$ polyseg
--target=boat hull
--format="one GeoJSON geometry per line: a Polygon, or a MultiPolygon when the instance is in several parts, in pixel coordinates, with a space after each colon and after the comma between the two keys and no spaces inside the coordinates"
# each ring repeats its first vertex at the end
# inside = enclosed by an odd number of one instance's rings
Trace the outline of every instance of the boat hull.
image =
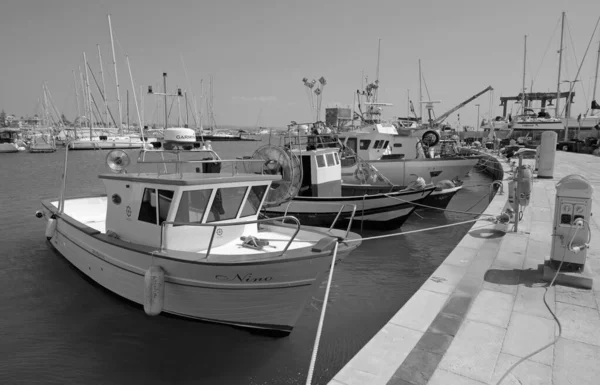
{"type": "MultiPolygon", "coordinates": [[[[163,312],[187,318],[251,328],[275,330],[287,333],[291,331],[307,302],[318,288],[331,263],[332,249],[320,252],[308,249],[305,253],[313,255],[297,258],[298,250],[288,251],[289,255],[276,260],[266,259],[236,263],[229,262],[211,254],[210,261],[201,259],[201,254],[198,261],[177,259],[148,248],[114,239],[81,224],[66,216],[57,216],[56,211],[45,206],[46,217],[56,216],[56,228],[49,243],[69,262],[86,276],[108,290],[139,305],[144,305],[145,274],[151,266],[158,266],[165,272],[163,312]]],[[[342,260],[359,245],[361,241],[349,243],[340,242],[336,260],[342,260]]],[[[281,227],[293,234],[295,226],[272,226],[281,227]]]]}
{"type": "MultiPolygon", "coordinates": [[[[416,210],[441,209],[445,209],[457,192],[461,190],[463,186],[457,186],[449,188],[437,190],[435,190],[428,196],[416,202],[416,210]]],[[[366,192],[365,188],[361,185],[346,185],[342,188],[355,196],[366,192]]],[[[370,186],[371,193],[389,193],[389,188],[384,187],[378,188],[375,186],[370,186]]]]}
{"type": "Polygon", "coordinates": [[[15,145],[11,143],[0,143],[0,153],[14,153],[19,151],[16,145],[15,145]]]}
{"type": "MultiPolygon", "coordinates": [[[[352,227],[366,228],[380,230],[391,230],[400,228],[414,211],[417,206],[411,203],[419,203],[430,195],[435,188],[431,187],[420,191],[379,193],[364,191],[363,195],[337,197],[333,198],[305,197],[296,197],[287,204],[276,207],[265,209],[265,214],[269,217],[275,217],[287,214],[298,218],[303,225],[329,227],[333,224],[337,228],[347,228],[353,214],[353,206],[357,207],[352,222],[352,227]]],[[[342,190],[345,196],[344,190],[348,187],[344,186],[342,190]]]]}
{"type": "Polygon", "coordinates": [[[70,142],[70,150],[97,150],[120,149],[136,149],[143,148],[146,144],[146,142],[136,141],[121,141],[115,140],[103,141],[100,140],[96,141],[74,141],[70,142]]]}
{"type": "Polygon", "coordinates": [[[197,136],[197,141],[201,142],[203,141],[207,141],[209,140],[213,142],[222,141],[260,141],[263,139],[261,138],[244,137],[234,136],[230,136],[210,135],[205,135],[201,136],[197,136]]]}
{"type": "MultiPolygon", "coordinates": [[[[376,169],[394,185],[406,186],[418,177],[422,177],[427,183],[437,183],[443,180],[452,180],[461,179],[469,173],[473,167],[477,164],[479,157],[459,157],[455,158],[433,158],[402,160],[380,160],[368,161],[370,165],[376,169]]],[[[356,164],[342,168],[342,178],[345,183],[358,183],[354,175],[356,168],[356,164]]]]}

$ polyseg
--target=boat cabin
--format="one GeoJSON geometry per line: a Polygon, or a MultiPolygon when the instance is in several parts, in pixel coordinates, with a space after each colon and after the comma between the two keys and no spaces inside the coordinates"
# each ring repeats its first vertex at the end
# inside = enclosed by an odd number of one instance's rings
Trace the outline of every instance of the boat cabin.
{"type": "Polygon", "coordinates": [[[0,143],[14,143],[18,140],[18,136],[20,132],[13,129],[9,129],[3,128],[4,129],[0,129],[0,143]]]}
{"type": "Polygon", "coordinates": [[[277,175],[241,174],[219,173],[193,173],[160,175],[147,173],[125,174],[127,173],[99,175],[105,186],[107,195],[105,232],[122,240],[159,248],[161,244],[168,249],[186,251],[198,251],[207,249],[214,230],[213,248],[226,243],[243,235],[246,226],[257,226],[257,223],[226,226],[218,226],[219,223],[231,223],[258,220],[258,214],[272,182],[282,178],[277,175]],[[164,234],[162,228],[164,222],[175,222],[175,224],[166,224],[164,234]]]}
{"type": "Polygon", "coordinates": [[[361,158],[367,160],[394,159],[415,159],[421,157],[425,157],[420,143],[421,139],[417,137],[394,135],[384,132],[375,131],[371,132],[350,131],[339,134],[340,141],[354,152],[361,158]]]}
{"type": "Polygon", "coordinates": [[[335,147],[328,147],[305,151],[294,150],[294,154],[298,157],[301,163],[302,171],[302,183],[298,195],[309,197],[341,197],[341,161],[338,153],[339,149],[335,147]]]}

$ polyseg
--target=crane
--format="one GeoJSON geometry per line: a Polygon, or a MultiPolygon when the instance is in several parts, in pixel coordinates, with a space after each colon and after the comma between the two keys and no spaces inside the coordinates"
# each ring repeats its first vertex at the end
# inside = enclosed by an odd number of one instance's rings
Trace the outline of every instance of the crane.
{"type": "Polygon", "coordinates": [[[480,96],[485,93],[494,89],[490,86],[488,86],[488,87],[471,97],[446,112],[435,119],[431,121],[431,126],[436,125],[441,123],[448,117],[453,113],[464,106],[480,96]]]}

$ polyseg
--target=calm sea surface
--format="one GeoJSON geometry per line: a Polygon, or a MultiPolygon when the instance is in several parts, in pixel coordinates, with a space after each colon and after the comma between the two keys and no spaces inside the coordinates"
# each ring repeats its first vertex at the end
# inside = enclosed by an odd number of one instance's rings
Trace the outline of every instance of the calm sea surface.
{"type": "MultiPolygon", "coordinates": [[[[125,301],[86,279],[47,244],[44,236],[45,222],[34,217],[41,199],[59,196],[64,150],[51,154],[0,154],[0,384],[304,384],[306,377],[325,290],[325,282],[306,307],[294,330],[288,337],[274,338],[227,326],[187,320],[169,316],[147,317],[141,307],[125,301]]],[[[374,241],[366,241],[342,263],[336,265],[315,372],[313,384],[326,384],[343,366],[404,304],[444,259],[468,230],[468,224],[449,228],[374,241]]],[[[104,162],[107,151],[70,151],[67,196],[103,192],[103,187],[96,175],[109,171],[104,162]]],[[[449,209],[482,212],[488,203],[487,199],[489,178],[473,171],[465,180],[465,187],[451,202],[449,209]]],[[[403,227],[405,231],[441,225],[474,218],[468,215],[434,211],[412,216],[403,227]]],[[[252,142],[216,142],[213,146],[223,159],[250,154],[262,143],[252,142]]],[[[365,237],[382,233],[364,232],[365,237]]],[[[136,151],[129,151],[135,159],[136,151]]]]}

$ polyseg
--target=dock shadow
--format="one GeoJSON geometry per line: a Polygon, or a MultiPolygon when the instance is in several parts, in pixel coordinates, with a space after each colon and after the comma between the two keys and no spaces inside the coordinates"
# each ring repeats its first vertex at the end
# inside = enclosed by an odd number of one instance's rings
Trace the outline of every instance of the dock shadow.
{"type": "Polygon", "coordinates": [[[472,236],[476,238],[489,239],[495,239],[500,238],[506,235],[506,231],[499,230],[495,229],[476,229],[478,230],[473,230],[468,233],[471,237],[472,236]]]}
{"type": "Polygon", "coordinates": [[[546,284],[543,280],[543,265],[538,265],[538,268],[534,269],[531,268],[527,269],[512,269],[492,268],[486,271],[484,277],[484,281],[492,284],[504,286],[514,286],[523,285],[527,287],[532,287],[541,284],[546,284]]]}

